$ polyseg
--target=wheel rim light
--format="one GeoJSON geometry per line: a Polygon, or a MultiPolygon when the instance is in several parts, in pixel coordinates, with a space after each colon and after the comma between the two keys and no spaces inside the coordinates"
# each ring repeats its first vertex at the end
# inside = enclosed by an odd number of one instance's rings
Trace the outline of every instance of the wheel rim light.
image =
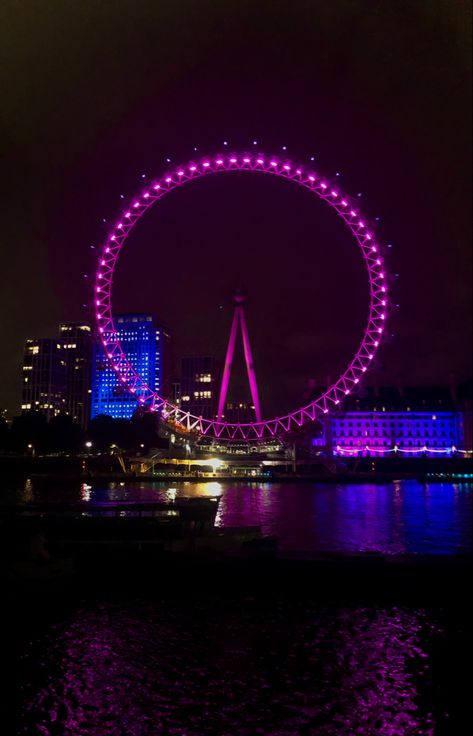
{"type": "Polygon", "coordinates": [[[132,205],[121,213],[100,251],[95,282],[95,310],[99,336],[105,353],[123,385],[144,404],[161,413],[164,419],[175,423],[184,430],[223,440],[257,440],[269,438],[295,429],[340,405],[342,401],[360,381],[371,365],[385,327],[388,302],[385,265],[379,254],[379,245],[373,242],[374,237],[358,209],[350,208],[349,199],[337,189],[332,189],[312,170],[308,170],[289,161],[266,156],[235,153],[204,158],[199,162],[191,162],[166,173],[132,200],[132,205]],[[123,244],[136,223],[148,209],[173,190],[205,176],[232,171],[241,171],[267,174],[292,181],[311,191],[335,211],[350,230],[362,254],[368,273],[370,298],[368,319],[360,345],[346,369],[330,387],[312,402],[284,416],[253,423],[228,423],[195,416],[159,396],[139,375],[130,363],[121,346],[112,313],[112,291],[114,272],[123,244]]]}

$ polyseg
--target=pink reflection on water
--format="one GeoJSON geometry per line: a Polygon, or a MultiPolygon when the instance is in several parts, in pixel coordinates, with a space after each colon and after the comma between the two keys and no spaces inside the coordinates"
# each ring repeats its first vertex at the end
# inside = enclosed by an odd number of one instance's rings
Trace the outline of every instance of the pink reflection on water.
{"type": "Polygon", "coordinates": [[[33,683],[24,687],[22,723],[25,732],[53,736],[147,736],[151,734],[185,734],[195,736],[314,733],[318,736],[432,736],[435,727],[423,694],[423,681],[431,675],[427,649],[437,633],[422,610],[389,609],[320,609],[314,603],[269,602],[250,600],[237,602],[213,601],[188,603],[132,601],[96,604],[79,612],[32,647],[26,657],[33,683]]]}

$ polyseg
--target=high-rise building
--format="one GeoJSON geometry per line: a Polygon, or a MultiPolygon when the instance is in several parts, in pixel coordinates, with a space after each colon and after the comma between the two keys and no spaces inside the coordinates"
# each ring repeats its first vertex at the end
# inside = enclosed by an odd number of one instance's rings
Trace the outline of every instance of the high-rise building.
{"type": "Polygon", "coordinates": [[[23,413],[31,410],[35,410],[45,414],[48,420],[52,417],[64,411],[66,406],[66,363],[63,357],[63,351],[59,348],[57,338],[41,338],[26,340],[23,363],[23,372],[22,401],[21,408],[23,413]]]}
{"type": "MultiPolygon", "coordinates": [[[[167,330],[155,324],[150,314],[124,314],[114,316],[115,327],[122,347],[130,363],[143,380],[161,396],[168,397],[170,386],[170,378],[168,370],[169,350],[169,334],[167,330]]],[[[92,419],[102,414],[117,418],[131,419],[137,407],[137,397],[130,393],[121,385],[115,372],[106,357],[101,343],[97,340],[94,345],[92,364],[91,403],[90,415],[92,419]]]]}
{"type": "Polygon", "coordinates": [[[255,421],[255,406],[249,401],[227,401],[224,410],[222,417],[226,422],[233,423],[250,423],[255,421]]]}
{"type": "Polygon", "coordinates": [[[215,419],[217,411],[217,398],[219,376],[218,365],[215,359],[211,357],[191,357],[182,359],[181,368],[180,397],[180,405],[181,409],[193,415],[209,419],[215,419]]]}
{"type": "Polygon", "coordinates": [[[59,328],[60,337],[57,341],[57,346],[62,355],[62,359],[66,366],[65,412],[71,416],[74,422],[85,428],[89,418],[92,347],[92,329],[90,324],[80,322],[60,323],[59,328]]]}

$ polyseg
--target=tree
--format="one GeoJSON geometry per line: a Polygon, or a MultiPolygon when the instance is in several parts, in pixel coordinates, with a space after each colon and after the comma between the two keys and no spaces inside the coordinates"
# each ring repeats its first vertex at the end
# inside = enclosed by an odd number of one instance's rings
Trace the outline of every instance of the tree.
{"type": "Polygon", "coordinates": [[[36,452],[45,451],[47,444],[47,421],[45,416],[40,412],[32,410],[24,414],[13,418],[11,433],[11,444],[13,448],[19,451],[26,451],[30,444],[36,452]]]}
{"type": "Polygon", "coordinates": [[[66,414],[59,414],[49,420],[47,435],[47,443],[48,449],[52,452],[66,452],[71,453],[79,448],[82,434],[79,426],[73,422],[72,417],[66,414]]]}

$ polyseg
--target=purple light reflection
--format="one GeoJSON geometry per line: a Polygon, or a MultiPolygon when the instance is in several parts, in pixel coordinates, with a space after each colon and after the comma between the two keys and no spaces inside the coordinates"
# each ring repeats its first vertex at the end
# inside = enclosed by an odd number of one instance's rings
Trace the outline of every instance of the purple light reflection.
{"type": "Polygon", "coordinates": [[[316,733],[322,736],[351,736],[359,734],[382,736],[433,736],[435,726],[423,693],[430,674],[428,651],[438,632],[421,609],[322,609],[310,602],[249,600],[180,602],[134,600],[98,603],[77,611],[70,619],[30,646],[22,665],[31,680],[23,688],[21,732],[55,736],[144,736],[169,733],[196,736],[274,734],[316,733]]]}

